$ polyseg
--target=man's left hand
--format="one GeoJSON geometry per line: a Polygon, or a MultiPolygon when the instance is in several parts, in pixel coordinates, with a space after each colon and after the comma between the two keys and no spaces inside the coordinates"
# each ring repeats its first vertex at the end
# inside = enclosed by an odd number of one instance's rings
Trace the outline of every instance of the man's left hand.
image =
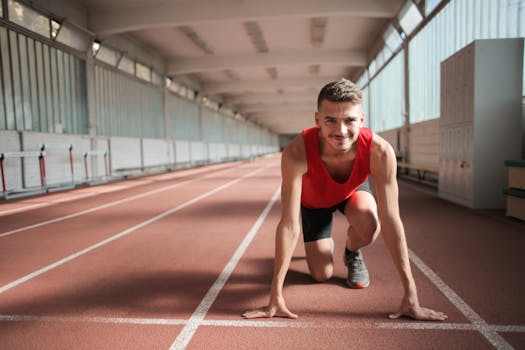
{"type": "Polygon", "coordinates": [[[389,319],[397,319],[403,316],[407,316],[416,320],[437,321],[444,321],[449,317],[442,312],[437,311],[427,308],[418,306],[414,306],[402,305],[399,312],[394,313],[389,315],[389,319]]]}

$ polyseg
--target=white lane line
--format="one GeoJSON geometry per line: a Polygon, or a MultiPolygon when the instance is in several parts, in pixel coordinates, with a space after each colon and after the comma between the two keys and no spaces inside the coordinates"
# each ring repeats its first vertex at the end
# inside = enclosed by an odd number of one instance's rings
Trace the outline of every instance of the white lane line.
{"type": "Polygon", "coordinates": [[[23,211],[34,209],[39,207],[44,206],[48,204],[47,202],[43,203],[40,203],[28,205],[21,207],[0,211],[0,216],[4,216],[10,214],[18,212],[23,211]]]}
{"type": "Polygon", "coordinates": [[[86,317],[64,316],[48,316],[26,315],[0,315],[0,322],[22,322],[26,321],[31,322],[53,322],[76,323],[96,323],[119,324],[128,324],[151,325],[183,325],[187,323],[187,321],[182,319],[164,319],[142,318],[130,318],[108,317],[86,317]]]}
{"type": "Polygon", "coordinates": [[[452,303],[476,328],[496,349],[514,349],[511,345],[493,329],[463,300],[433,271],[414,253],[409,249],[409,254],[410,258],[413,262],[431,281],[452,303]]]}
{"type": "Polygon", "coordinates": [[[36,271],[16,280],[1,287],[0,288],[0,294],[32,279],[40,275],[94,250],[131,233],[143,227],[161,219],[193,204],[222,190],[235,184],[265,169],[267,167],[261,167],[236,179],[226,183],[214,189],[181,204],[154,217],[127,229],[117,234],[91,246],[53,263],[46,266],[36,271]]]}
{"type": "Polygon", "coordinates": [[[185,349],[191,340],[218,295],[238,263],[240,259],[262,225],[274,204],[279,197],[280,192],[280,188],[278,188],[271,199],[247,234],[217,279],[208,291],[192,315],[169,349],[185,349]]]}
{"type": "Polygon", "coordinates": [[[489,325],[488,327],[493,330],[499,332],[506,332],[521,333],[525,333],[525,325],[489,325]]]}
{"type": "MultiPolygon", "coordinates": [[[[371,321],[359,322],[352,321],[346,322],[318,321],[312,322],[290,321],[266,320],[218,320],[202,320],[199,326],[218,327],[261,328],[284,328],[317,329],[323,328],[332,329],[377,329],[400,330],[439,330],[462,331],[479,331],[475,325],[468,323],[416,322],[409,321],[405,322],[394,321],[388,322],[369,322],[371,321]]],[[[0,315],[0,322],[49,322],[82,323],[128,324],[145,325],[185,325],[190,321],[186,319],[156,318],[107,317],[95,316],[91,317],[71,316],[19,315],[0,315]]],[[[489,328],[495,331],[510,333],[525,333],[525,325],[488,325],[489,328]]]]}
{"type": "Polygon", "coordinates": [[[187,180],[171,185],[146,192],[111,202],[95,207],[71,214],[30,225],[9,231],[0,234],[0,238],[31,229],[54,223],[73,218],[117,205],[165,191],[196,181],[210,177],[212,177],[220,173],[233,170],[231,168],[226,168],[214,173],[208,174],[202,177],[187,180]]]}

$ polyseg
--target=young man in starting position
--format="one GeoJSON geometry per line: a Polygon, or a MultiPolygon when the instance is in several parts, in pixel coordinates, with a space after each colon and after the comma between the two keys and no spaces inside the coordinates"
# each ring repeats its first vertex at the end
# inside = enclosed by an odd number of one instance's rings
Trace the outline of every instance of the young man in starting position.
{"type": "Polygon", "coordinates": [[[298,317],[287,308],[283,294],[283,285],[300,232],[301,217],[307,262],[312,278],[322,283],[333,276],[333,241],[331,237],[332,213],[337,210],[345,215],[349,223],[344,260],[348,268],[347,285],[357,289],[368,287],[370,281],[360,248],[371,244],[381,231],[396,268],[400,275],[404,293],[399,310],[388,317],[397,318],[403,315],[420,320],[444,320],[448,317],[443,313],[420,306],[414,280],[411,271],[403,225],[399,213],[396,158],[392,147],[382,138],[363,126],[362,93],[350,80],[342,79],[323,86],[318,98],[318,110],[315,114],[316,126],[305,130],[284,149],[281,162],[282,180],[282,215],[276,231],[276,245],[273,280],[271,286],[269,305],[265,308],[244,312],[243,317],[250,318],[281,316],[293,318],[298,317]],[[368,186],[368,175],[374,178],[377,203],[368,186]]]}

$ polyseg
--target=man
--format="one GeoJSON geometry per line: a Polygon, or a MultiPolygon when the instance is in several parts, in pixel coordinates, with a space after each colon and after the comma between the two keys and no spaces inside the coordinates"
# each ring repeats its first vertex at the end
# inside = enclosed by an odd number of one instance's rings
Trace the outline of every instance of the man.
{"type": "Polygon", "coordinates": [[[282,176],[282,215],[276,231],[276,246],[273,278],[268,307],[243,313],[246,318],[282,316],[292,318],[298,317],[287,308],[283,295],[284,281],[300,231],[301,215],[305,245],[306,259],[312,277],[319,282],[327,281],[333,275],[333,241],[331,237],[332,212],[339,209],[346,217],[349,224],[344,261],[348,268],[347,284],[352,288],[366,288],[370,281],[360,248],[372,243],[381,231],[396,268],[399,272],[404,290],[404,295],[398,312],[391,314],[389,318],[398,318],[404,315],[419,320],[444,320],[448,317],[444,313],[420,307],[415,284],[411,271],[403,225],[399,215],[398,192],[396,176],[396,158],[392,147],[382,138],[363,127],[364,117],[361,92],[350,80],[342,79],[326,85],[320,92],[318,99],[318,110],[315,114],[315,127],[305,130],[283,150],[281,166],[282,176]],[[370,191],[367,178],[370,173],[374,178],[377,203],[370,191]]]}

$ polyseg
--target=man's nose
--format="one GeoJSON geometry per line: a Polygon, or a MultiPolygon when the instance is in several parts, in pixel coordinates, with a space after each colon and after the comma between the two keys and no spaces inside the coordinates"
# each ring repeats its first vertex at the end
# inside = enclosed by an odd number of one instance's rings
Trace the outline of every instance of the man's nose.
{"type": "Polygon", "coordinates": [[[344,122],[339,122],[338,125],[338,131],[339,131],[344,135],[346,135],[348,129],[344,122]]]}

